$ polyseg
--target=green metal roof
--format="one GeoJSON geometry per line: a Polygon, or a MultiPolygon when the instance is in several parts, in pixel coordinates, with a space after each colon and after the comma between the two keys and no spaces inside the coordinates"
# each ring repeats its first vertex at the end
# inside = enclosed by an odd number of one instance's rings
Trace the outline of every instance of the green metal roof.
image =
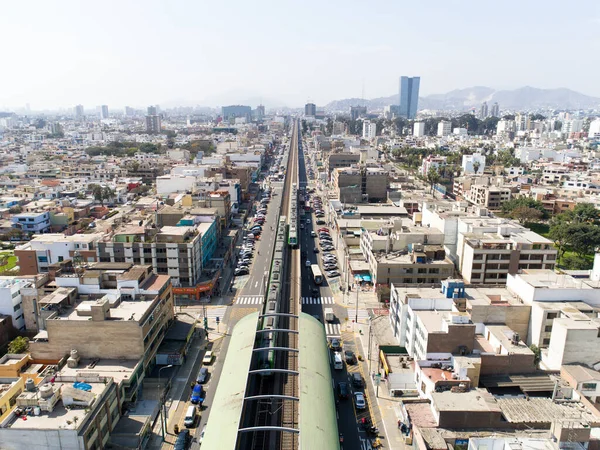
{"type": "Polygon", "coordinates": [[[233,330],[223,367],[211,409],[209,420],[201,448],[228,450],[234,450],[236,446],[239,425],[243,406],[248,374],[252,357],[252,352],[254,345],[258,315],[258,311],[248,315],[239,320],[233,330]]]}
{"type": "Polygon", "coordinates": [[[329,449],[334,450],[339,448],[339,437],[333,387],[325,329],[322,323],[306,313],[300,313],[299,324],[299,372],[300,400],[299,408],[300,450],[329,449]]]}

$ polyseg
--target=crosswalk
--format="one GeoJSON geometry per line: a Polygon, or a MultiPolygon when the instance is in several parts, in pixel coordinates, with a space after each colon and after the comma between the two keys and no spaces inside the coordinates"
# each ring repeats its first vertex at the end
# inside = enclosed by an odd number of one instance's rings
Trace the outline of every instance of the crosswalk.
{"type": "MultiPolygon", "coordinates": [[[[226,305],[225,307],[210,308],[206,308],[206,316],[210,319],[216,319],[217,317],[222,321],[225,315],[227,309],[226,305]]],[[[198,320],[203,320],[204,316],[204,312],[202,310],[198,315],[198,320]]]]}
{"type": "MultiPolygon", "coordinates": [[[[367,310],[363,309],[359,309],[358,312],[358,322],[360,323],[364,323],[368,322],[369,318],[369,314],[367,310]]],[[[348,312],[348,319],[352,321],[356,319],[357,315],[356,313],[356,309],[348,309],[347,314],[348,312]]]]}
{"type": "Polygon", "coordinates": [[[335,302],[334,298],[332,297],[316,297],[318,298],[310,297],[302,297],[302,304],[334,304],[335,302]]]}
{"type": "Polygon", "coordinates": [[[327,337],[334,337],[341,338],[341,333],[340,324],[338,323],[325,323],[326,333],[327,337]]]}
{"type": "Polygon", "coordinates": [[[262,304],[264,300],[262,296],[242,296],[237,299],[236,304],[240,305],[262,304]]]}

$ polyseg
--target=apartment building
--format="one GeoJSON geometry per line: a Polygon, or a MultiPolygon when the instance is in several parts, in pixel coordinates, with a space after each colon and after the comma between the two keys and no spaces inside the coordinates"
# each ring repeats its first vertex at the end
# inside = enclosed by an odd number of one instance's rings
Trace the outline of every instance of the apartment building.
{"type": "Polygon", "coordinates": [[[463,195],[466,200],[476,205],[483,206],[492,210],[500,210],[503,204],[511,199],[511,189],[507,187],[471,184],[470,188],[467,192],[463,192],[463,195]]]}
{"type": "Polygon", "coordinates": [[[346,168],[360,163],[360,153],[343,152],[339,152],[335,153],[331,152],[326,158],[325,168],[329,179],[334,169],[339,168],[346,168]]]}
{"type": "Polygon", "coordinates": [[[423,159],[421,170],[421,175],[426,177],[430,170],[434,169],[440,171],[441,168],[447,164],[446,159],[447,161],[447,156],[437,156],[429,155],[423,159]]]}
{"type": "Polygon", "coordinates": [[[138,226],[129,225],[122,227],[98,242],[98,258],[100,262],[129,263],[145,265],[151,265],[157,274],[170,276],[174,285],[187,287],[196,285],[200,279],[202,271],[202,237],[194,226],[164,226],[159,231],[138,226]]]}
{"type": "Polygon", "coordinates": [[[79,258],[80,262],[85,263],[97,261],[96,251],[98,242],[104,235],[100,233],[82,234],[77,234],[69,236],[59,233],[36,235],[28,242],[20,246],[15,249],[15,255],[18,259],[18,263],[21,275],[35,275],[39,273],[47,272],[49,265],[59,263],[68,259],[79,258]]]}
{"type": "Polygon", "coordinates": [[[13,228],[15,228],[27,233],[35,234],[48,232],[51,226],[50,219],[50,213],[46,211],[44,212],[31,212],[12,215],[11,219],[13,228]]]}
{"type": "Polygon", "coordinates": [[[387,200],[387,194],[389,186],[389,176],[383,169],[377,168],[338,168],[333,170],[332,175],[332,182],[333,188],[339,200],[344,203],[381,202],[387,200]]]}
{"type": "MultiPolygon", "coordinates": [[[[128,263],[93,263],[88,270],[57,273],[54,283],[65,290],[58,294],[53,293],[40,299],[37,310],[39,316],[45,314],[45,330],[39,332],[30,343],[30,351],[33,359],[59,361],[73,349],[77,350],[80,357],[122,360],[142,361],[141,373],[151,370],[154,365],[154,356],[174,316],[172,285],[169,276],[153,274],[151,265],[135,265],[128,263]]],[[[130,382],[138,382],[137,377],[130,382]]]]}
{"type": "Polygon", "coordinates": [[[502,284],[506,282],[509,273],[514,274],[520,270],[535,269],[553,269],[556,263],[557,251],[554,247],[553,242],[527,229],[510,224],[499,225],[496,232],[469,232],[459,233],[457,245],[458,268],[466,282],[472,284],[502,284]]]}

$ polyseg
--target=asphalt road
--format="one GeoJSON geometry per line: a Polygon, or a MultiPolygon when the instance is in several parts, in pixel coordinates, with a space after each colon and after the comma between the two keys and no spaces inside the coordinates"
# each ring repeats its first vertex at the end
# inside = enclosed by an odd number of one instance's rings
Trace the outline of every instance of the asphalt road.
{"type": "MultiPolygon", "coordinates": [[[[265,286],[268,281],[269,267],[272,257],[276,234],[276,226],[279,216],[279,210],[282,200],[283,182],[276,182],[272,184],[272,196],[267,208],[266,218],[260,238],[256,242],[252,262],[249,275],[245,276],[247,281],[239,294],[236,293],[236,302],[234,306],[239,307],[259,306],[263,300],[258,298],[264,296],[265,290],[265,286]]],[[[257,206],[254,204],[252,218],[257,206]]],[[[239,249],[236,249],[236,258],[239,254],[239,249]]],[[[248,222],[251,223],[253,219],[249,218],[248,222]]],[[[244,235],[248,233],[244,230],[244,235]]]]}
{"type": "MultiPolygon", "coordinates": [[[[304,229],[300,228],[300,248],[308,256],[302,259],[302,295],[303,299],[302,311],[314,316],[318,316],[326,328],[328,340],[335,338],[342,339],[344,350],[352,350],[356,353],[354,338],[343,341],[347,310],[333,302],[334,296],[328,284],[328,279],[322,266],[321,252],[315,253],[313,248],[318,247],[318,238],[311,236],[310,231],[323,227],[316,225],[313,213],[298,216],[303,220],[304,229]],[[307,258],[313,263],[319,263],[324,276],[324,282],[319,286],[314,283],[310,269],[305,262],[307,258]],[[324,308],[333,308],[337,320],[330,324],[324,320],[324,308]],[[315,287],[319,289],[318,297],[310,291],[315,287]],[[309,218],[311,223],[306,223],[309,218]]],[[[365,441],[364,432],[359,433],[357,425],[359,418],[366,417],[368,409],[364,411],[356,411],[354,405],[352,397],[340,400],[338,407],[338,427],[344,438],[343,450],[365,450],[371,447],[365,441]]],[[[360,372],[358,364],[349,366],[345,364],[343,370],[334,370],[332,362],[333,352],[330,350],[330,356],[332,375],[336,389],[339,382],[348,382],[350,387],[350,372],[360,372]]],[[[303,151],[299,156],[299,186],[306,186],[307,174],[303,151]]],[[[338,261],[338,268],[342,269],[340,264],[344,261],[338,261]]],[[[356,389],[351,387],[352,392],[356,389]]]]}

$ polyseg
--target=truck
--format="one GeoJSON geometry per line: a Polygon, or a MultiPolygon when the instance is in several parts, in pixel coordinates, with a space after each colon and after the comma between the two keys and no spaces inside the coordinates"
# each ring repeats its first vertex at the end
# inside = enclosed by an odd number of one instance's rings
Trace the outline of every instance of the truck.
{"type": "Polygon", "coordinates": [[[324,313],[325,311],[325,320],[328,322],[334,322],[336,318],[334,312],[332,308],[325,308],[324,313]]]}

